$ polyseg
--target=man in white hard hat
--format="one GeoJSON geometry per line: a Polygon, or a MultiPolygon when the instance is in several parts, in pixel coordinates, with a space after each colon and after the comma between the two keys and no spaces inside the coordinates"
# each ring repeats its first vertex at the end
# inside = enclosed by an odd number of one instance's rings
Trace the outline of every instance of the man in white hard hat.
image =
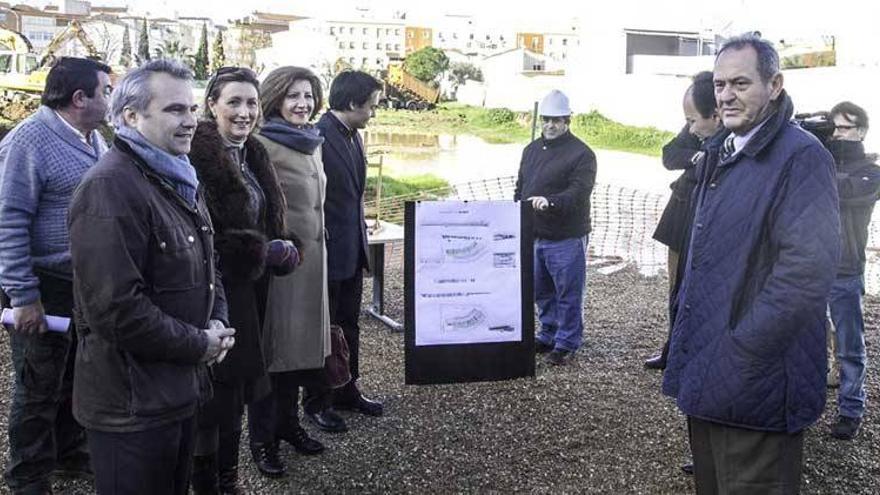
{"type": "Polygon", "coordinates": [[[582,344],[583,332],[582,310],[586,279],[586,252],[590,227],[590,198],[596,175],[596,158],[591,149],[570,132],[571,111],[567,95],[555,89],[542,100],[539,110],[542,120],[542,136],[528,145],[523,153],[513,199],[529,202],[535,212],[533,227],[534,237],[534,290],[540,325],[535,344],[537,353],[548,353],[547,361],[555,365],[565,364],[582,344]]]}

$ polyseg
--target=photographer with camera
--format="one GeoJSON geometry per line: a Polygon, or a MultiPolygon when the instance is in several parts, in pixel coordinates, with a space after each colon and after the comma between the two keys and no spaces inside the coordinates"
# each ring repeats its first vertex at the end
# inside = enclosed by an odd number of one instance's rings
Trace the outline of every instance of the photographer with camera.
{"type": "Polygon", "coordinates": [[[827,146],[835,161],[839,199],[841,248],[837,274],[829,298],[830,315],[835,328],[838,361],[840,368],[840,386],[838,396],[838,419],[831,429],[832,437],[849,441],[858,433],[865,407],[866,360],[862,303],[864,288],[865,251],[872,212],[880,193],[880,166],[876,165],[876,155],[866,155],[863,144],[868,128],[868,117],[864,109],[850,102],[843,102],[834,106],[828,116],[834,129],[827,146]]]}

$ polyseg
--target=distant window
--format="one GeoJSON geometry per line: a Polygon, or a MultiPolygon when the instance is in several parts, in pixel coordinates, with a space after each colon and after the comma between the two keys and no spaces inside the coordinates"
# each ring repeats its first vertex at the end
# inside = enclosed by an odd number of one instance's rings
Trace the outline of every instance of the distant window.
{"type": "Polygon", "coordinates": [[[353,42],[349,42],[349,47],[350,49],[354,49],[355,47],[355,43],[353,42]]]}
{"type": "Polygon", "coordinates": [[[365,50],[369,49],[368,48],[368,44],[369,43],[365,42],[362,44],[362,48],[365,50]]]}
{"type": "Polygon", "coordinates": [[[376,47],[377,50],[381,50],[382,48],[382,44],[377,42],[376,47]]]}
{"type": "Polygon", "coordinates": [[[395,44],[394,47],[395,51],[400,51],[400,46],[399,44],[395,44]]]}
{"type": "Polygon", "coordinates": [[[563,46],[567,46],[567,39],[565,38],[562,39],[562,44],[563,46]]]}
{"type": "Polygon", "coordinates": [[[376,61],[376,65],[381,67],[383,64],[383,60],[381,58],[377,58],[376,61]]]}
{"type": "Polygon", "coordinates": [[[414,32],[412,31],[408,31],[407,34],[407,38],[409,39],[413,39],[414,37],[414,32]]]}
{"type": "Polygon", "coordinates": [[[339,49],[345,49],[346,45],[345,42],[340,41],[338,45],[339,45],[339,49]]]}
{"type": "Polygon", "coordinates": [[[330,26],[329,31],[330,35],[335,35],[335,27],[330,26]]]}
{"type": "Polygon", "coordinates": [[[385,46],[386,51],[391,51],[391,46],[393,46],[389,43],[388,42],[385,46]]]}
{"type": "Polygon", "coordinates": [[[0,72],[4,73],[8,73],[10,71],[12,64],[12,54],[4,54],[0,56],[0,72]]]}
{"type": "Polygon", "coordinates": [[[368,33],[368,28],[364,27],[362,30],[362,34],[367,35],[368,33]]]}
{"type": "Polygon", "coordinates": [[[474,40],[474,34],[472,33],[469,34],[469,39],[472,40],[474,40]]]}
{"type": "Polygon", "coordinates": [[[385,34],[387,35],[391,35],[392,30],[390,29],[392,28],[386,28],[385,30],[385,34]]]}
{"type": "Polygon", "coordinates": [[[423,31],[423,39],[429,39],[430,37],[430,32],[428,31],[423,31]]]}
{"type": "Polygon", "coordinates": [[[366,67],[368,63],[368,58],[364,57],[363,59],[362,57],[362,61],[361,65],[364,67],[366,67]]]}
{"type": "Polygon", "coordinates": [[[553,38],[549,38],[548,41],[548,45],[551,46],[553,45],[553,38]]]}
{"type": "Polygon", "coordinates": [[[399,36],[400,34],[400,29],[395,29],[394,32],[394,34],[399,36]]]}
{"type": "Polygon", "coordinates": [[[354,27],[350,27],[349,30],[349,34],[354,34],[355,30],[355,28],[354,27]]]}
{"type": "Polygon", "coordinates": [[[531,44],[533,49],[536,50],[537,50],[539,46],[539,42],[538,38],[533,38],[531,44]]]}
{"type": "Polygon", "coordinates": [[[353,66],[355,62],[355,61],[354,57],[350,57],[349,59],[349,63],[353,66]]]}

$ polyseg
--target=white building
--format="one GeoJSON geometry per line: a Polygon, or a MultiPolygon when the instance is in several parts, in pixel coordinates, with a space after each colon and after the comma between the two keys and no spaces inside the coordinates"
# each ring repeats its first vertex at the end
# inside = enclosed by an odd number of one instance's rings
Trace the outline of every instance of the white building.
{"type": "Polygon", "coordinates": [[[390,60],[398,60],[404,58],[405,46],[405,23],[399,20],[380,20],[364,19],[342,20],[327,20],[310,18],[290,22],[289,30],[272,34],[272,46],[258,51],[258,63],[268,68],[283,65],[289,65],[296,61],[303,66],[315,68],[341,61],[347,66],[372,72],[386,70],[390,60]]]}
{"type": "Polygon", "coordinates": [[[478,19],[468,15],[446,15],[440,18],[420,23],[433,29],[433,35],[432,46],[444,50],[454,50],[467,54],[476,54],[482,56],[486,56],[502,52],[516,47],[516,31],[508,26],[500,25],[487,19],[478,19]]]}

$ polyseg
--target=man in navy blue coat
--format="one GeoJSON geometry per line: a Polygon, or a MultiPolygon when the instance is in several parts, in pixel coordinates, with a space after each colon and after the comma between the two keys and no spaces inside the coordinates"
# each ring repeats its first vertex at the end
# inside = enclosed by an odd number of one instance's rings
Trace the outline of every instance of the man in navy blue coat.
{"type": "MultiPolygon", "coordinates": [[[[367,73],[358,71],[346,71],[339,74],[332,82],[329,95],[329,109],[316,124],[325,141],[321,147],[327,182],[324,210],[327,235],[328,289],[331,323],[342,327],[349,349],[352,380],[344,387],[335,391],[333,403],[336,408],[351,410],[372,416],[382,416],[383,404],[366,398],[360,391],[357,384],[359,376],[359,328],[358,321],[361,307],[363,270],[368,267],[367,235],[364,214],[363,198],[366,181],[366,156],[363,142],[357,130],[364,128],[375,112],[383,85],[367,73]]],[[[330,431],[340,431],[346,428],[340,417],[330,410],[326,410],[309,416],[321,428],[330,431]]]]}
{"type": "Polygon", "coordinates": [[[838,199],[832,157],[817,139],[790,121],[794,106],[784,90],[776,49],[762,39],[750,35],[729,39],[717,53],[713,77],[719,112],[725,129],[710,140],[701,167],[700,181],[694,197],[697,203],[679,297],[662,392],[675,398],[680,409],[688,416],[697,493],[798,493],[802,477],[803,431],[818,419],[824,409],[826,365],[825,306],[836,271],[839,247],[838,199]]]}

